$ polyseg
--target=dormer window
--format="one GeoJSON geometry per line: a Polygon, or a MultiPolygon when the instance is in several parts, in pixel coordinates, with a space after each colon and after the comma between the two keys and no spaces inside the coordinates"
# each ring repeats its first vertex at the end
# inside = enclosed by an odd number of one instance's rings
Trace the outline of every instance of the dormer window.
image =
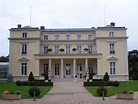
{"type": "Polygon", "coordinates": [[[114,37],[114,32],[109,32],[109,37],[114,37]]]}
{"type": "Polygon", "coordinates": [[[23,34],[22,32],[22,37],[25,38],[27,37],[27,33],[25,31],[23,34]]]}

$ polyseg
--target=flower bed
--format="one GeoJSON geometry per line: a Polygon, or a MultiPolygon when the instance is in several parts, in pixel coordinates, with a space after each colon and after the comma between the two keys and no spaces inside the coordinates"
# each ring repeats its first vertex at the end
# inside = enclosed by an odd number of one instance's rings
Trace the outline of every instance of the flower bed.
{"type": "Polygon", "coordinates": [[[134,98],[134,92],[133,91],[129,91],[129,92],[124,91],[122,92],[117,92],[116,95],[116,99],[126,99],[133,100],[134,98]]]}
{"type": "Polygon", "coordinates": [[[4,91],[2,95],[3,96],[3,100],[20,100],[21,98],[21,93],[19,91],[15,92],[12,92],[4,91]]]}

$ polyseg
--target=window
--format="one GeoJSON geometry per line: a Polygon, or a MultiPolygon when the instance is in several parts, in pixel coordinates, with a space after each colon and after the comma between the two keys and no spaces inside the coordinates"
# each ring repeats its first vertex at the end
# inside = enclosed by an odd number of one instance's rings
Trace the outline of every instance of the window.
{"type": "Polygon", "coordinates": [[[81,54],[81,46],[77,46],[77,53],[81,54]]]}
{"type": "Polygon", "coordinates": [[[0,66],[0,79],[7,79],[8,73],[8,66],[3,65],[5,66],[0,66]]]}
{"type": "Polygon", "coordinates": [[[59,40],[59,35],[55,35],[55,40],[59,40]]]}
{"type": "Polygon", "coordinates": [[[25,38],[27,37],[27,33],[22,33],[22,37],[25,38]]]}
{"type": "Polygon", "coordinates": [[[48,46],[44,46],[44,54],[48,54],[48,46]]]}
{"type": "Polygon", "coordinates": [[[88,35],[88,40],[92,40],[92,35],[88,35]]]}
{"type": "Polygon", "coordinates": [[[81,40],[81,35],[77,35],[77,40],[81,40]]]}
{"type": "Polygon", "coordinates": [[[109,32],[109,37],[114,37],[114,32],[109,32]]]}
{"type": "Polygon", "coordinates": [[[21,63],[21,75],[27,75],[27,63],[21,63]]]}
{"type": "Polygon", "coordinates": [[[44,35],[44,40],[48,40],[48,35],[44,35]]]}
{"type": "Polygon", "coordinates": [[[92,46],[88,46],[88,53],[92,53],[92,46]]]}
{"type": "Polygon", "coordinates": [[[59,54],[59,46],[55,46],[55,54],[59,54]]]}
{"type": "Polygon", "coordinates": [[[44,73],[48,72],[48,64],[43,64],[44,72],[44,73]]]}
{"type": "Polygon", "coordinates": [[[115,74],[116,73],[115,70],[116,70],[115,67],[115,62],[110,62],[110,74],[115,74]]]}
{"type": "Polygon", "coordinates": [[[115,54],[115,51],[114,46],[115,48],[114,43],[110,43],[110,54],[115,54]]]}
{"type": "Polygon", "coordinates": [[[59,64],[55,64],[55,75],[59,75],[59,64]]]}
{"type": "Polygon", "coordinates": [[[88,64],[88,69],[90,73],[93,73],[93,64],[91,63],[88,64]]]}
{"type": "Polygon", "coordinates": [[[24,54],[27,54],[27,44],[22,44],[22,52],[20,53],[24,54]]]}
{"type": "Polygon", "coordinates": [[[70,54],[70,46],[66,46],[66,54],[70,54]]]}
{"type": "Polygon", "coordinates": [[[70,40],[70,35],[66,35],[66,40],[70,40]]]}

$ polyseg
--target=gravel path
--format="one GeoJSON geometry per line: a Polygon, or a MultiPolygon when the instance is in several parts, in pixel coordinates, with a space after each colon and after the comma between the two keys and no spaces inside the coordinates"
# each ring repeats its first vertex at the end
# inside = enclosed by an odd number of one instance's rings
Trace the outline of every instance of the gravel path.
{"type": "Polygon", "coordinates": [[[108,97],[106,97],[104,101],[103,101],[101,97],[95,97],[89,93],[88,92],[83,86],[82,88],[82,82],[81,80],[75,83],[72,79],[67,80],[68,79],[64,80],[54,80],[54,87],[50,90],[48,94],[43,97],[42,99],[38,99],[35,101],[31,100],[33,99],[23,100],[25,99],[9,101],[5,100],[0,100],[0,104],[138,104],[138,92],[135,93],[135,97],[134,100],[118,100],[114,97],[116,96],[108,97]]]}

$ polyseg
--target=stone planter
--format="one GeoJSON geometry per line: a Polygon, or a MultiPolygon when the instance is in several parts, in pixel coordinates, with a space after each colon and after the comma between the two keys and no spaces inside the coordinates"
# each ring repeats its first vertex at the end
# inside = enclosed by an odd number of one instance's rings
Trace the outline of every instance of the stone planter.
{"type": "Polygon", "coordinates": [[[3,95],[3,100],[20,100],[21,98],[21,93],[20,95],[16,94],[3,94],[2,97],[3,95]]]}
{"type": "Polygon", "coordinates": [[[116,99],[126,99],[133,100],[134,98],[134,94],[118,94],[117,92],[116,97],[116,99]]]}

